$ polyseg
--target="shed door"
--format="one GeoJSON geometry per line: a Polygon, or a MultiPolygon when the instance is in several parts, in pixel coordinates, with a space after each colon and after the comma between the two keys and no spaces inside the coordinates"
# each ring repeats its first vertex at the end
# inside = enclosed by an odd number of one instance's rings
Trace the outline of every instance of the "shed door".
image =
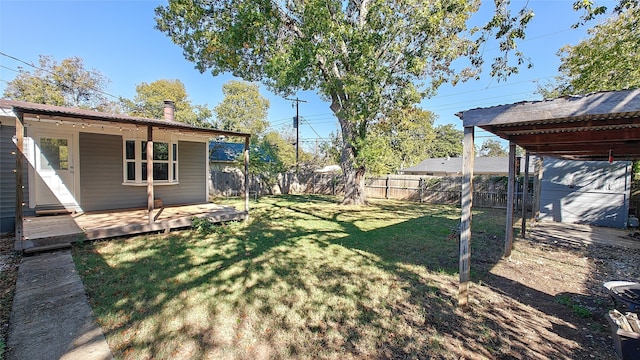
{"type": "Polygon", "coordinates": [[[76,205],[74,190],[75,189],[74,178],[74,166],[72,137],[64,135],[47,135],[43,134],[37,140],[35,152],[36,158],[36,206],[43,207],[72,207],[76,205]]]}

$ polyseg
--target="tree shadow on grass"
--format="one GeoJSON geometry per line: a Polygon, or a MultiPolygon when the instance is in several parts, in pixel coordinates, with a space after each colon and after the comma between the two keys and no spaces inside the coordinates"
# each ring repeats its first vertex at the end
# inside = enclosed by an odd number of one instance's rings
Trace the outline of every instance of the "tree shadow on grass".
{"type": "MultiPolygon", "coordinates": [[[[521,354],[525,357],[571,357],[573,350],[555,342],[537,348],[534,354],[528,347],[532,341],[545,342],[553,339],[552,335],[517,341],[527,324],[538,321],[537,312],[486,285],[477,287],[478,300],[466,314],[456,309],[458,243],[447,237],[458,222],[459,210],[454,207],[385,202],[367,207],[332,207],[332,197],[286,197],[261,199],[263,206],[253,212],[250,225],[223,225],[215,233],[205,236],[192,231],[180,232],[165,236],[140,237],[74,247],[74,259],[86,285],[91,303],[105,331],[113,352],[119,358],[340,358],[506,358],[521,354]],[[516,312],[518,324],[514,324],[512,312],[516,312]]],[[[481,254],[474,277],[480,281],[500,257],[503,248],[489,228],[474,235],[472,246],[481,254]]],[[[483,211],[477,211],[474,220],[482,219],[483,211]]]]}

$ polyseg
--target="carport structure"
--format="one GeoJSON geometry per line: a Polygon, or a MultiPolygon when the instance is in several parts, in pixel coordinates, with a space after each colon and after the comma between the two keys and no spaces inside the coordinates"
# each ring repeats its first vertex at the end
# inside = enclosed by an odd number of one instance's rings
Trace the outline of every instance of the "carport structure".
{"type": "Polygon", "coordinates": [[[459,287],[458,302],[461,307],[466,307],[468,303],[468,291],[470,276],[470,253],[474,150],[474,128],[478,127],[492,133],[509,142],[509,159],[508,198],[505,243],[505,258],[510,256],[513,238],[513,212],[516,154],[516,144],[526,151],[527,162],[530,155],[549,156],[570,160],[640,160],[640,89],[593,93],[583,96],[573,96],[541,101],[516,103],[485,108],[470,109],[456,114],[463,122],[464,131],[463,152],[459,271],[459,287]]]}

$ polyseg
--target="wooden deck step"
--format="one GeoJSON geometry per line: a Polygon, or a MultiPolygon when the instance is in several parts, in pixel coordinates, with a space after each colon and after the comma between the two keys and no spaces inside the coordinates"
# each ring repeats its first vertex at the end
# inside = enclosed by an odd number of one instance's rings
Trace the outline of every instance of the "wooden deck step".
{"type": "Polygon", "coordinates": [[[58,243],[60,244],[55,244],[42,246],[38,246],[30,248],[25,249],[24,252],[26,254],[33,254],[43,252],[58,250],[71,248],[71,244],[69,243],[58,243]]]}
{"type": "Polygon", "coordinates": [[[51,215],[72,214],[76,211],[74,211],[66,209],[41,209],[35,211],[36,216],[51,215]]]}

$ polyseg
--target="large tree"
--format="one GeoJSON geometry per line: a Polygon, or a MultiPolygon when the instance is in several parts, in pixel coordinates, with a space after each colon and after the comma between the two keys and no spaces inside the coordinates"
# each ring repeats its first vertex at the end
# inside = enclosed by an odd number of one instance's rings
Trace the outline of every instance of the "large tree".
{"type": "Polygon", "coordinates": [[[436,137],[432,145],[429,157],[433,158],[446,157],[457,157],[462,156],[463,150],[463,131],[456,129],[453,124],[447,124],[443,125],[440,125],[435,128],[436,137]]]}
{"type": "Polygon", "coordinates": [[[413,107],[391,111],[388,115],[381,119],[371,127],[366,146],[362,147],[361,152],[368,150],[370,160],[366,165],[371,172],[378,175],[383,174],[394,173],[405,167],[415,165],[429,155],[437,135],[432,127],[436,116],[432,112],[413,107]]]}
{"type": "Polygon", "coordinates": [[[211,126],[210,122],[213,115],[212,111],[205,105],[192,105],[185,87],[183,83],[179,80],[162,79],[149,83],[144,82],[136,85],[136,95],[133,100],[121,98],[121,101],[126,111],[129,115],[149,118],[162,119],[164,115],[164,100],[172,100],[175,104],[175,120],[186,123],[201,126],[211,126]]]}
{"type": "Polygon", "coordinates": [[[265,98],[260,94],[258,84],[233,80],[224,84],[222,90],[224,97],[221,103],[214,108],[216,116],[216,127],[224,130],[246,132],[250,133],[255,137],[261,137],[269,125],[267,118],[269,107],[269,100],[265,98]]]}
{"type": "Polygon", "coordinates": [[[76,57],[68,58],[59,63],[49,56],[39,55],[39,66],[35,66],[33,71],[22,71],[11,81],[7,85],[3,94],[4,97],[10,99],[58,106],[75,107],[98,110],[113,109],[113,104],[107,99],[105,88],[109,81],[106,77],[96,70],[92,69],[85,69],[83,59],[76,57]]]}
{"type": "Polygon", "coordinates": [[[616,90],[640,87],[640,6],[632,6],[620,9],[616,14],[605,21],[588,30],[589,37],[574,46],[567,45],[558,52],[561,57],[560,75],[556,77],[555,82],[540,87],[538,91],[546,98],[552,98],[565,95],[584,94],[600,91],[616,90]]]}
{"type": "Polygon", "coordinates": [[[276,93],[287,95],[301,89],[314,89],[327,101],[340,123],[342,140],[341,166],[346,177],[344,204],[365,202],[364,181],[371,145],[367,138],[369,127],[392,110],[413,105],[427,95],[433,94],[442,83],[476,77],[482,64],[480,44],[493,35],[499,40],[504,56],[494,60],[492,75],[508,75],[516,71],[524,57],[516,51],[515,39],[524,38],[524,28],[534,13],[524,10],[515,15],[510,14],[509,0],[495,0],[496,9],[492,18],[481,29],[469,29],[466,22],[479,8],[479,0],[358,0],[344,1],[332,0],[286,1],[264,0],[243,1],[223,0],[169,0],[169,5],[156,8],[157,27],[183,49],[185,57],[201,71],[211,70],[213,76],[227,71],[248,81],[261,81],[276,93]],[[471,60],[466,67],[455,61],[460,58],[471,60]]]}

